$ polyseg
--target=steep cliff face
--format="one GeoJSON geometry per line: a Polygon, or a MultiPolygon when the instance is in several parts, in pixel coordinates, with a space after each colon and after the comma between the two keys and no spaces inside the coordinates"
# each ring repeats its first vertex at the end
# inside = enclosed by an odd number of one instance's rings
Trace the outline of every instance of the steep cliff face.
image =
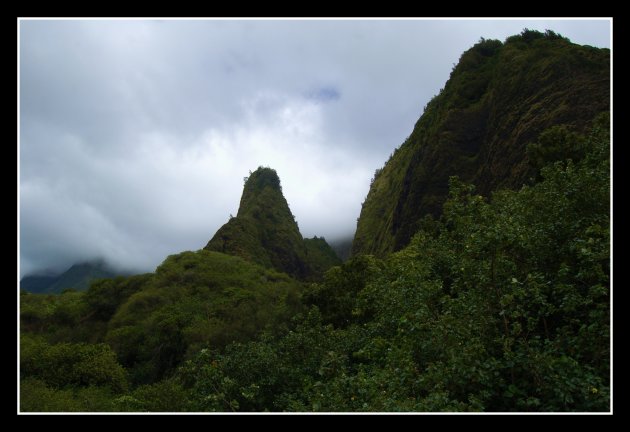
{"type": "Polygon", "coordinates": [[[230,219],[225,225],[221,227],[208,243],[205,249],[237,256],[258,264],[284,272],[300,279],[310,279],[315,278],[332,265],[340,263],[324,239],[304,240],[293,215],[283,194],[278,175],[274,169],[260,167],[250,175],[245,184],[237,216],[230,219]]]}
{"type": "Polygon", "coordinates": [[[505,43],[494,40],[483,40],[463,54],[442,91],[428,104],[407,140],[395,151],[382,169],[377,171],[361,212],[352,248],[353,255],[364,254],[385,255],[404,247],[418,228],[419,221],[426,215],[438,216],[447,194],[449,177],[456,175],[465,181],[476,185],[477,191],[485,195],[500,188],[518,188],[533,175],[524,150],[545,130],[555,125],[566,125],[569,130],[583,133],[598,113],[609,110],[610,84],[610,65],[609,50],[576,45],[552,32],[525,31],[519,35],[508,38],[505,43]]]}
{"type": "Polygon", "coordinates": [[[245,184],[237,215],[217,231],[204,249],[211,250],[241,257],[249,261],[273,268],[297,277],[303,277],[307,274],[306,261],[306,249],[297,224],[282,193],[279,178],[275,170],[261,167],[251,174],[245,184]]]}

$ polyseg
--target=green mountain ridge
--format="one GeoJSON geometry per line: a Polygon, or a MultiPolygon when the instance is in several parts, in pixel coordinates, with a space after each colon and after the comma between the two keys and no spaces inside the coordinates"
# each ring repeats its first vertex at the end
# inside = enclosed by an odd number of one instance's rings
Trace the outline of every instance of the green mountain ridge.
{"type": "Polygon", "coordinates": [[[46,275],[31,275],[23,277],[20,282],[20,289],[34,293],[49,293],[47,294],[59,293],[65,289],[72,289],[80,291],[86,290],[92,282],[98,279],[111,278],[122,274],[114,270],[106,263],[102,260],[96,260],[87,262],[75,264],[59,275],[54,276],[46,275]]]}
{"type": "Polygon", "coordinates": [[[333,266],[342,263],[323,238],[303,239],[296,221],[283,195],[280,180],[275,169],[260,167],[246,178],[237,216],[232,218],[219,229],[207,244],[205,249],[237,256],[254,263],[286,273],[299,279],[320,278],[324,271],[333,266]]]}
{"type": "Polygon", "coordinates": [[[485,196],[498,189],[520,187],[534,175],[526,153],[527,145],[535,141],[543,131],[555,125],[565,125],[569,130],[579,133],[588,130],[595,115],[609,110],[610,90],[609,50],[577,45],[552,32],[543,33],[526,30],[522,34],[508,38],[505,43],[495,40],[482,40],[463,54],[442,91],[429,102],[409,137],[392,155],[382,169],[377,170],[361,211],[353,243],[352,255],[371,254],[385,256],[406,246],[426,215],[439,216],[448,192],[448,178],[457,174],[462,180],[476,185],[478,192],[485,196]]]}
{"type": "MultiPolygon", "coordinates": [[[[21,326],[23,332],[45,337],[46,342],[36,337],[25,342],[40,350],[46,350],[48,343],[70,342],[74,343],[91,342],[105,343],[116,353],[117,359],[127,370],[126,376],[135,384],[156,381],[171,373],[182,361],[207,345],[216,350],[239,340],[249,340],[267,328],[289,319],[299,309],[300,283],[286,275],[246,261],[238,257],[205,250],[170,255],[153,273],[95,281],[86,292],[66,292],[56,296],[23,293],[21,297],[21,326]]],[[[41,371],[33,374],[41,377],[50,372],[41,371]]],[[[37,365],[28,366],[38,371],[37,365]]]]}
{"type": "MultiPolygon", "coordinates": [[[[553,33],[525,32],[501,42],[484,40],[463,55],[444,90],[429,105],[409,138],[375,177],[363,208],[351,256],[342,263],[324,238],[303,239],[282,191],[276,171],[261,167],[246,179],[238,214],[216,232],[205,249],[171,255],[152,273],[94,281],[87,291],[66,291],[58,295],[20,293],[20,411],[225,412],[604,412],[611,410],[610,175],[610,121],[605,96],[610,93],[599,78],[609,66],[608,51],[578,46],[553,33]]],[[[347,252],[348,241],[337,241],[335,249],[347,252]]]]}

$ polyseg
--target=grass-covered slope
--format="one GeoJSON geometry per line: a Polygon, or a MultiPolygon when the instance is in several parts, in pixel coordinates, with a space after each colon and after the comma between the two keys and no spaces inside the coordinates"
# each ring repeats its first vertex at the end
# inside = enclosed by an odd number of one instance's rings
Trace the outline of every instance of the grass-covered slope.
{"type": "Polygon", "coordinates": [[[362,208],[353,245],[353,254],[371,253],[382,256],[405,246],[416,231],[423,216],[440,214],[447,195],[449,177],[455,175],[476,185],[478,191],[484,195],[501,188],[518,188],[534,174],[525,152],[527,145],[537,139],[542,132],[555,125],[566,125],[569,131],[584,132],[598,113],[609,110],[609,50],[576,45],[552,32],[542,33],[526,30],[520,35],[508,38],[505,43],[494,40],[483,40],[463,54],[442,91],[428,104],[410,136],[394,153],[382,169],[377,171],[370,190],[362,208]]]}

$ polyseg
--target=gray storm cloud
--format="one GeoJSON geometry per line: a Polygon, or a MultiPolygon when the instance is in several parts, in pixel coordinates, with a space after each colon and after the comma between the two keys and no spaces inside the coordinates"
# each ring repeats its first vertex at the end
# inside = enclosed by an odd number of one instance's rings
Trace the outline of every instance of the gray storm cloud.
{"type": "Polygon", "coordinates": [[[610,23],[604,20],[402,21],[255,21],[21,20],[20,25],[20,274],[48,268],[62,269],[76,262],[102,256],[118,267],[134,270],[151,270],[169,254],[200,248],[237,209],[244,177],[261,164],[278,170],[287,200],[305,236],[322,235],[329,239],[352,235],[373,173],[410,133],[425,104],[438,93],[462,52],[482,37],[502,39],[525,28],[552,29],[578,43],[604,47],[610,46],[610,23]]]}

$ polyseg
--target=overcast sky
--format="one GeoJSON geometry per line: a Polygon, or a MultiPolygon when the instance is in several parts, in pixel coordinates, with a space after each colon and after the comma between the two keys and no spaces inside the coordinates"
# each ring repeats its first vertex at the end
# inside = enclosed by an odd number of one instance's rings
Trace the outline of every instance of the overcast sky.
{"type": "Polygon", "coordinates": [[[237,213],[244,177],[261,165],[277,169],[285,195],[305,237],[324,236],[329,240],[352,235],[374,170],[382,166],[390,154],[410,134],[426,103],[441,89],[462,52],[482,38],[503,39],[526,28],[555,31],[577,43],[610,48],[610,23],[606,21],[459,20],[375,21],[257,21],[29,20],[20,22],[20,275],[44,269],[63,270],[74,263],[102,256],[114,265],[150,272],[169,254],[202,248],[229,216],[237,213]]]}

